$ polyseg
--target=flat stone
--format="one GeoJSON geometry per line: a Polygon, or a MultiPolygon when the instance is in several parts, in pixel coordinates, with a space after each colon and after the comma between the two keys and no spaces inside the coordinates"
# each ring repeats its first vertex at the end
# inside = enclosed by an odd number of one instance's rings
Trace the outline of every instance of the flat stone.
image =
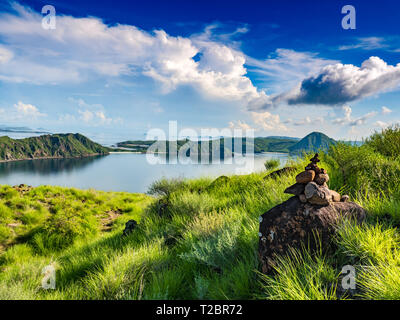
{"type": "Polygon", "coordinates": [[[305,185],[300,183],[297,183],[285,189],[284,193],[296,195],[298,196],[304,193],[305,185]]]}
{"type": "Polygon", "coordinates": [[[300,173],[296,176],[296,181],[297,183],[301,183],[305,184],[314,180],[315,176],[315,171],[313,170],[307,170],[300,173]]]}
{"type": "Polygon", "coordinates": [[[329,203],[332,199],[332,195],[329,189],[323,186],[320,186],[314,182],[310,182],[306,185],[305,190],[305,196],[308,202],[312,204],[319,205],[328,205],[329,203]]]}

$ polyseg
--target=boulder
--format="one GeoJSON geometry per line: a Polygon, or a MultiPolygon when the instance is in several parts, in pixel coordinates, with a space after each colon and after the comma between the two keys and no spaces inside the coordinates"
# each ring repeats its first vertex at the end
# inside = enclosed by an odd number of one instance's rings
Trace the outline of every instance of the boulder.
{"type": "Polygon", "coordinates": [[[354,219],[357,223],[361,223],[365,218],[365,210],[354,202],[333,202],[326,206],[312,205],[308,203],[301,203],[299,197],[295,196],[264,213],[260,218],[259,235],[259,246],[258,251],[262,266],[262,272],[267,273],[272,272],[276,254],[285,254],[289,247],[300,248],[304,245],[309,247],[312,250],[319,249],[319,242],[321,245],[321,249],[326,250],[330,248],[332,236],[334,235],[338,223],[345,219],[354,219]]]}
{"type": "Polygon", "coordinates": [[[332,200],[332,196],[331,189],[330,191],[327,187],[321,186],[320,186],[314,182],[310,182],[305,186],[305,190],[304,193],[306,198],[311,204],[320,205],[328,205],[332,200]]]}
{"type": "Polygon", "coordinates": [[[315,171],[311,170],[307,170],[300,173],[296,176],[296,181],[297,183],[301,183],[305,184],[314,180],[315,175],[315,171]]]}
{"type": "Polygon", "coordinates": [[[317,184],[322,185],[326,184],[329,180],[329,175],[325,173],[326,174],[321,173],[315,176],[314,180],[317,184]]]}
{"type": "Polygon", "coordinates": [[[271,178],[276,178],[281,176],[285,174],[289,174],[297,170],[296,169],[295,167],[285,167],[280,169],[279,169],[270,173],[264,177],[264,179],[271,178]]]}
{"type": "Polygon", "coordinates": [[[134,220],[131,220],[127,221],[125,225],[125,229],[123,231],[123,236],[127,236],[128,235],[136,228],[137,224],[138,223],[134,220]]]}
{"type": "Polygon", "coordinates": [[[299,196],[304,193],[305,185],[303,184],[297,183],[285,189],[284,193],[291,194],[299,196]]]}

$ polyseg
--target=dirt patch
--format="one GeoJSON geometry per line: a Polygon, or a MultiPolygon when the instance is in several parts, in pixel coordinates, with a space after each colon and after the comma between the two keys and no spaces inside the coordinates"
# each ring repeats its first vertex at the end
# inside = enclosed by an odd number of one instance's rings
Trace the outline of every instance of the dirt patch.
{"type": "Polygon", "coordinates": [[[102,217],[100,221],[101,223],[101,231],[106,232],[107,232],[111,231],[113,224],[116,219],[122,215],[122,210],[118,209],[116,210],[111,210],[107,212],[106,212],[105,216],[102,217]]]}

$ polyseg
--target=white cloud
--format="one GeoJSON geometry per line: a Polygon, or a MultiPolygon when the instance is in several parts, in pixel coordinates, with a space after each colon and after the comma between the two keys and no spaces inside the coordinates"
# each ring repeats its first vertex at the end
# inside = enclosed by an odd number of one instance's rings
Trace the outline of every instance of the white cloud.
{"type": "Polygon", "coordinates": [[[288,131],[288,128],[281,122],[280,117],[278,114],[271,114],[271,113],[266,111],[266,112],[261,113],[255,112],[251,112],[253,122],[258,126],[258,128],[265,130],[288,131]]]}
{"type": "Polygon", "coordinates": [[[231,130],[235,129],[248,130],[253,129],[252,127],[243,121],[239,120],[235,121],[230,121],[229,123],[229,127],[231,130]]]}
{"type": "MultiPolygon", "coordinates": [[[[240,102],[243,105],[254,108],[262,108],[269,104],[269,98],[264,92],[257,89],[246,75],[245,56],[239,51],[210,39],[207,35],[196,35],[190,38],[170,36],[163,30],[148,32],[131,25],[107,25],[97,18],[77,18],[70,16],[57,15],[57,25],[55,30],[44,30],[41,25],[42,15],[18,4],[14,4],[15,13],[0,13],[0,35],[5,41],[6,48],[18,48],[13,57],[6,65],[0,65],[0,80],[41,84],[77,83],[100,77],[116,77],[121,76],[136,77],[140,75],[148,76],[161,84],[163,92],[167,93],[182,85],[190,85],[207,97],[240,102]],[[192,58],[200,54],[200,60],[196,61],[192,58]]],[[[242,33],[247,31],[243,28],[235,32],[242,33]]]]}
{"type": "Polygon", "coordinates": [[[45,116],[46,116],[46,114],[39,112],[38,108],[35,106],[31,104],[26,104],[20,101],[16,104],[14,104],[14,109],[16,110],[17,114],[17,118],[30,118],[28,117],[35,118],[45,116]]]}
{"type": "Polygon", "coordinates": [[[300,86],[285,94],[281,95],[280,99],[284,98],[291,104],[310,104],[337,105],[356,100],[396,88],[400,85],[400,63],[395,66],[388,65],[387,63],[378,57],[373,56],[363,62],[360,68],[350,64],[337,64],[324,67],[317,75],[304,79],[300,86]]]}
{"type": "Polygon", "coordinates": [[[343,125],[351,122],[351,115],[352,111],[351,107],[346,105],[347,106],[342,106],[343,111],[344,113],[344,117],[342,118],[338,118],[333,120],[332,123],[335,124],[343,125]]]}
{"type": "Polygon", "coordinates": [[[388,127],[389,125],[388,123],[381,121],[376,121],[374,124],[374,126],[382,128],[382,129],[388,127]]]}
{"type": "Polygon", "coordinates": [[[9,50],[4,47],[0,46],[0,64],[4,64],[10,61],[13,57],[13,53],[9,50]]]}
{"type": "Polygon", "coordinates": [[[59,120],[65,120],[70,119],[74,121],[83,121],[86,125],[95,126],[105,125],[118,124],[122,123],[124,121],[120,118],[112,118],[107,116],[105,108],[102,104],[89,104],[84,100],[80,98],[76,99],[72,97],[69,97],[68,100],[77,106],[78,110],[76,116],[72,114],[65,114],[60,117],[59,116],[59,120]]]}
{"type": "Polygon", "coordinates": [[[355,44],[339,46],[339,50],[341,50],[360,49],[365,50],[374,50],[388,47],[388,44],[385,43],[385,39],[381,37],[364,37],[360,38],[357,38],[357,42],[355,44]]]}
{"type": "Polygon", "coordinates": [[[381,111],[383,115],[389,114],[393,111],[392,110],[385,106],[382,106],[381,111]]]}
{"type": "Polygon", "coordinates": [[[19,101],[11,107],[5,108],[0,108],[0,121],[11,122],[26,123],[30,123],[47,116],[47,114],[40,112],[38,108],[34,105],[25,103],[21,101],[19,101]]]}
{"type": "Polygon", "coordinates": [[[373,117],[377,115],[377,112],[373,111],[366,114],[362,116],[357,118],[351,118],[352,110],[350,106],[343,106],[342,108],[344,113],[344,117],[335,119],[331,122],[334,124],[354,126],[359,126],[365,124],[368,119],[373,117]]]}
{"type": "Polygon", "coordinates": [[[246,65],[249,66],[249,70],[253,71],[266,78],[267,85],[276,92],[286,90],[287,87],[292,87],[306,77],[318,72],[323,67],[327,65],[338,63],[340,61],[327,59],[319,58],[316,53],[306,52],[299,52],[289,49],[278,48],[268,59],[263,60],[259,60],[249,57],[246,58],[246,65]],[[274,84],[267,81],[273,79],[274,84]]]}

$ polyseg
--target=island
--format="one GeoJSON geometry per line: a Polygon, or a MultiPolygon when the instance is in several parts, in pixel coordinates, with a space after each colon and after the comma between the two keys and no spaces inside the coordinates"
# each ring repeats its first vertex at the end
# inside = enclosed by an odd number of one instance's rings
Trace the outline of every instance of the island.
{"type": "Polygon", "coordinates": [[[7,136],[0,136],[0,162],[23,160],[25,160],[59,158],[75,158],[99,155],[107,155],[112,149],[103,146],[78,133],[68,133],[64,134],[50,134],[20,139],[13,139],[7,136]]]}

